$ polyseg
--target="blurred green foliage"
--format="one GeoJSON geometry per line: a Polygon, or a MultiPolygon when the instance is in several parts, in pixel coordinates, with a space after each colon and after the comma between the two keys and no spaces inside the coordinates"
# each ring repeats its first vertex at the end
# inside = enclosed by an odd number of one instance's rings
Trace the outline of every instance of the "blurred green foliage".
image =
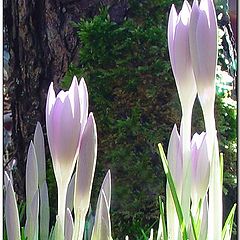
{"type": "MultiPolygon", "coordinates": [[[[101,184],[106,172],[110,167],[112,174],[112,193],[111,214],[113,238],[117,240],[129,235],[130,239],[142,239],[143,233],[148,232],[153,223],[157,230],[159,214],[158,196],[162,195],[164,200],[165,190],[165,177],[157,150],[157,143],[162,142],[166,151],[172,128],[175,122],[179,127],[181,110],[169,59],[167,44],[167,29],[168,13],[173,2],[179,10],[182,1],[158,0],[139,1],[131,0],[129,4],[128,18],[121,24],[111,22],[108,15],[107,9],[103,9],[93,18],[84,19],[75,24],[81,44],[79,52],[79,61],[77,65],[71,64],[62,84],[63,88],[67,89],[74,75],[85,78],[89,91],[90,111],[94,112],[98,133],[98,157],[92,194],[92,205],[94,209],[101,184]]],[[[236,117],[235,110],[223,101],[223,96],[218,96],[216,102],[216,117],[220,140],[220,150],[224,152],[225,166],[225,180],[229,186],[225,188],[235,187],[234,183],[236,174],[235,153],[232,148],[236,141],[236,117]]],[[[193,114],[193,132],[199,132],[204,130],[204,126],[201,109],[197,99],[193,114]]]]}
{"type": "Polygon", "coordinates": [[[89,90],[90,110],[94,112],[98,130],[98,156],[97,167],[95,175],[92,206],[95,206],[96,198],[104,175],[110,167],[112,174],[112,194],[111,215],[113,230],[113,238],[122,237],[128,234],[131,239],[141,235],[141,230],[138,226],[148,226],[157,220],[159,216],[158,198],[159,194],[164,195],[165,187],[165,178],[157,151],[157,144],[162,141],[166,148],[174,122],[179,123],[180,119],[180,108],[168,55],[166,27],[167,15],[171,5],[168,1],[162,1],[156,8],[155,0],[150,4],[132,1],[134,12],[130,12],[131,17],[119,25],[110,21],[106,9],[102,10],[99,15],[91,19],[85,19],[76,25],[81,43],[78,66],[71,66],[62,84],[63,88],[68,88],[74,74],[80,77],[84,76],[89,90]]]}

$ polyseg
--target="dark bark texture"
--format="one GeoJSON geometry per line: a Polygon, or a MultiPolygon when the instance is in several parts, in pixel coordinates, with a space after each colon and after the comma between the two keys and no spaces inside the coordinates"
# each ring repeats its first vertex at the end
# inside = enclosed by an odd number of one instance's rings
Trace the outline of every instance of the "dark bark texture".
{"type": "Polygon", "coordinates": [[[37,121],[42,124],[45,134],[45,105],[48,87],[50,82],[54,82],[55,91],[59,92],[59,83],[66,73],[69,63],[73,61],[74,57],[79,45],[75,31],[72,22],[77,22],[83,17],[89,17],[93,16],[97,13],[100,6],[105,5],[110,5],[109,13],[112,20],[118,23],[122,21],[127,13],[127,0],[120,1],[78,0],[4,0],[4,23],[7,33],[10,55],[9,81],[12,83],[9,90],[10,94],[12,115],[13,119],[13,136],[14,152],[13,156],[17,161],[17,170],[15,174],[15,189],[19,195],[20,199],[24,199],[25,186],[24,182],[25,176],[25,166],[28,148],[29,144],[32,139],[37,121]]]}

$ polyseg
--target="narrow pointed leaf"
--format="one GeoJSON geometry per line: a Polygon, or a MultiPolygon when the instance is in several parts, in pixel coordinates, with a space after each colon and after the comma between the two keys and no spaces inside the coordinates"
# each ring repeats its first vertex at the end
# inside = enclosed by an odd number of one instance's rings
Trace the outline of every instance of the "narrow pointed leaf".
{"type": "Polygon", "coordinates": [[[196,225],[196,224],[193,217],[192,212],[191,210],[190,212],[191,225],[192,229],[194,238],[194,240],[198,240],[197,236],[196,225]]]}
{"type": "Polygon", "coordinates": [[[225,222],[222,232],[222,239],[225,240],[230,240],[231,236],[232,231],[233,219],[234,221],[234,216],[236,208],[236,204],[234,204],[225,222]],[[230,238],[227,238],[228,235],[230,238]]]}
{"type": "MultiPolygon", "coordinates": [[[[160,221],[159,225],[159,229],[160,227],[162,228],[163,240],[167,240],[168,238],[167,230],[166,225],[165,214],[163,202],[162,201],[160,196],[159,198],[160,214],[160,218],[162,218],[158,221],[160,221]],[[161,222],[161,227],[160,225],[161,222]]],[[[159,236],[159,233],[158,234],[159,236]]]]}
{"type": "Polygon", "coordinates": [[[188,239],[187,235],[186,226],[184,220],[182,211],[177,195],[176,190],[173,179],[171,175],[167,160],[162,146],[161,144],[158,144],[160,154],[163,165],[164,171],[167,178],[168,183],[172,194],[173,199],[177,213],[178,218],[181,230],[183,236],[183,240],[187,240],[188,239]]]}

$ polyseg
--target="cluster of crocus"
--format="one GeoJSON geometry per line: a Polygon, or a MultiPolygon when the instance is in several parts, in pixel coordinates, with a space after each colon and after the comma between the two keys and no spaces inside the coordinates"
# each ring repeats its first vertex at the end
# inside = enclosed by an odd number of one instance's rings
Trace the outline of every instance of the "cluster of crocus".
{"type": "MultiPolygon", "coordinates": [[[[179,15],[173,5],[170,12],[168,27],[168,41],[170,58],[182,109],[182,119],[179,133],[175,124],[170,137],[167,159],[160,144],[159,148],[165,173],[167,177],[166,196],[166,206],[167,222],[165,218],[164,206],[160,198],[160,216],[157,240],[176,240],[181,239],[208,240],[230,240],[235,205],[230,213],[222,231],[222,164],[219,155],[214,115],[215,87],[215,74],[217,54],[217,29],[215,9],[212,0],[201,0],[200,4],[194,0],[192,7],[185,0],[179,15]],[[194,102],[197,95],[200,101],[203,112],[206,130],[200,134],[196,133],[191,137],[191,119],[194,102]]],[[[38,122],[34,136],[34,141],[30,143],[27,157],[26,172],[26,221],[23,233],[30,240],[54,240],[82,240],[84,236],[84,229],[86,217],[89,207],[97,153],[97,133],[95,121],[92,113],[88,114],[88,94],[86,85],[83,79],[78,83],[75,76],[68,92],[60,91],[56,96],[52,83],[49,88],[46,107],[46,120],[47,134],[58,191],[58,212],[55,225],[49,235],[49,204],[45,160],[44,139],[41,126],[38,122]]],[[[111,233],[110,208],[111,196],[111,175],[109,170],[102,184],[98,199],[94,221],[93,228],[88,239],[95,240],[112,240],[111,233]]],[[[6,172],[4,177],[5,195],[5,216],[8,240],[21,240],[21,234],[19,217],[12,179],[6,172]]],[[[149,240],[153,240],[153,230],[151,230],[149,240]]],[[[130,238],[126,236],[126,240],[130,238]]]]}
{"type": "MultiPolygon", "coordinates": [[[[213,0],[201,0],[200,4],[195,0],[192,6],[185,0],[181,10],[178,15],[174,5],[173,4],[169,15],[168,30],[168,42],[170,59],[182,108],[182,117],[180,131],[180,135],[175,125],[170,138],[167,157],[169,166],[175,186],[176,195],[180,203],[186,230],[191,239],[207,239],[218,240],[222,238],[222,171],[218,148],[214,114],[215,88],[215,73],[217,58],[217,26],[216,15],[213,0]],[[200,134],[195,133],[191,139],[191,119],[194,102],[197,95],[201,105],[203,112],[206,131],[200,134]],[[197,232],[190,223],[195,216],[202,223],[197,232]]],[[[166,191],[167,195],[167,219],[168,235],[169,239],[180,239],[181,235],[179,220],[169,183],[167,183],[166,191]]]]}
{"type": "MultiPolygon", "coordinates": [[[[54,229],[49,233],[49,207],[48,190],[46,180],[45,153],[43,132],[40,124],[38,123],[35,131],[34,142],[31,142],[29,147],[26,168],[26,221],[24,233],[27,238],[33,240],[39,239],[43,240],[50,239],[82,240],[84,232],[85,220],[89,208],[92,185],[96,163],[97,149],[97,133],[95,121],[92,113],[88,114],[88,94],[86,85],[83,78],[78,85],[76,77],[74,77],[71,85],[69,91],[60,91],[56,97],[52,83],[49,88],[46,107],[46,118],[47,134],[58,191],[58,212],[54,229]]],[[[95,219],[93,229],[91,236],[91,240],[111,240],[110,204],[111,194],[111,178],[110,171],[108,171],[101,188],[97,204],[95,219]]],[[[5,174],[5,186],[6,190],[5,205],[5,212],[7,235],[9,240],[16,240],[21,239],[20,234],[20,229],[19,216],[12,182],[6,172],[5,174]]]]}

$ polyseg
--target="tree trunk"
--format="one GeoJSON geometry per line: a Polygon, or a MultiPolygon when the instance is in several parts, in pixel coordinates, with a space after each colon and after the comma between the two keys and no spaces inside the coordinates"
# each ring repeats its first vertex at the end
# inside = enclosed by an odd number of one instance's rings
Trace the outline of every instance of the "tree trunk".
{"type": "Polygon", "coordinates": [[[13,131],[12,135],[14,148],[14,152],[13,156],[17,161],[17,171],[15,175],[15,188],[21,200],[25,197],[25,166],[27,153],[29,144],[32,139],[37,121],[42,124],[44,133],[46,133],[45,126],[45,105],[47,93],[50,82],[54,82],[55,91],[59,91],[59,82],[64,76],[67,70],[68,64],[72,61],[77,50],[78,42],[72,23],[77,22],[84,16],[94,16],[97,12],[100,5],[105,4],[111,4],[110,11],[110,15],[113,20],[120,23],[126,15],[127,7],[127,1],[109,1],[101,2],[98,0],[40,0],[4,0],[4,24],[6,28],[8,39],[10,55],[9,81],[12,83],[9,92],[10,97],[13,123],[13,131]]]}

